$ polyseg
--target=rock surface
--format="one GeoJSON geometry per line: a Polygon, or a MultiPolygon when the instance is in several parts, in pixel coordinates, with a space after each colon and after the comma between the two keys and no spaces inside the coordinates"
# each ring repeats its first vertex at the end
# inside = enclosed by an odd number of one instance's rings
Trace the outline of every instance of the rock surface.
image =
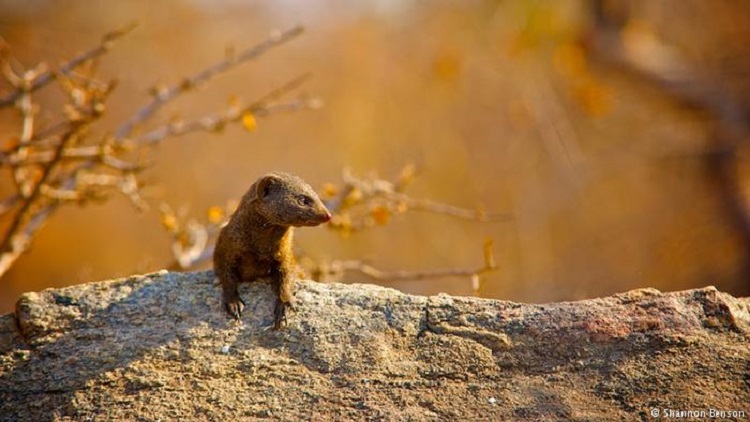
{"type": "Polygon", "coordinates": [[[267,283],[246,284],[239,290],[247,305],[241,325],[230,320],[221,309],[219,289],[211,272],[181,274],[163,272],[28,294],[20,297],[16,313],[0,317],[0,420],[417,420],[603,420],[650,419],[655,408],[665,417],[671,411],[729,411],[724,416],[745,421],[750,414],[750,300],[734,298],[711,288],[672,293],[643,289],[600,299],[539,305],[441,295],[423,298],[372,285],[319,284],[305,281],[297,283],[296,308],[283,331],[267,330],[272,320],[272,291],[267,283]]]}

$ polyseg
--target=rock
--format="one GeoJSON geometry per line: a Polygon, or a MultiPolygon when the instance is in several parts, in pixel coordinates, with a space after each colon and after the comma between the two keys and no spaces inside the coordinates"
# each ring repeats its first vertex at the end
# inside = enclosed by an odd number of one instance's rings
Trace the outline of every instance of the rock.
{"type": "Polygon", "coordinates": [[[732,411],[724,416],[745,419],[750,412],[750,302],[708,288],[672,293],[643,289],[600,299],[548,304],[529,304],[442,295],[428,297],[408,295],[391,289],[368,285],[321,284],[302,280],[297,284],[296,307],[285,330],[271,331],[273,298],[270,286],[264,282],[243,285],[240,292],[247,305],[241,325],[228,318],[221,308],[219,287],[213,283],[213,273],[158,273],[26,294],[19,299],[16,313],[0,317],[0,420],[248,420],[264,418],[283,420],[474,420],[542,419],[599,420],[651,419],[654,411],[666,416],[671,411],[732,411]]]}

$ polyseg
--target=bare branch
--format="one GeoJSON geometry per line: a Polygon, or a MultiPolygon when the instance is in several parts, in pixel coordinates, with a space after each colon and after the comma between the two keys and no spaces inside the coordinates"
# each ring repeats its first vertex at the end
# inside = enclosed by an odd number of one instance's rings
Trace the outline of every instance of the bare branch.
{"type": "MultiPolygon", "coordinates": [[[[340,189],[331,185],[324,188],[323,196],[329,196],[327,206],[334,215],[328,227],[345,234],[377,224],[384,224],[389,213],[402,213],[408,210],[416,210],[436,213],[478,221],[496,221],[512,219],[512,215],[508,213],[489,213],[452,206],[429,200],[412,198],[402,192],[416,174],[415,167],[410,165],[404,168],[396,182],[386,181],[373,176],[366,180],[357,178],[346,168],[343,172],[344,187],[340,189]],[[364,208],[367,212],[357,221],[352,221],[351,212],[354,207],[364,208]]],[[[303,256],[301,260],[314,279],[321,281],[340,281],[346,271],[359,272],[375,280],[418,280],[462,276],[471,278],[472,287],[477,295],[481,289],[481,275],[496,269],[491,240],[486,240],[484,251],[484,265],[478,268],[455,268],[421,271],[384,271],[360,260],[335,260],[331,262],[315,262],[303,256]]],[[[211,259],[215,245],[206,241],[217,233],[220,227],[228,220],[231,210],[224,213],[223,218],[201,225],[191,219],[186,223],[164,203],[162,207],[163,223],[172,236],[175,259],[168,268],[175,270],[184,270],[201,264],[211,259]]]]}
{"type": "Polygon", "coordinates": [[[250,60],[254,59],[271,49],[280,45],[300,35],[303,31],[303,26],[297,26],[287,31],[271,35],[267,40],[236,55],[232,55],[194,75],[185,79],[179,83],[163,89],[156,90],[152,101],[140,109],[115,132],[115,138],[124,139],[131,135],[136,126],[144,122],[151,117],[163,106],[176,98],[181,94],[195,87],[208,81],[214,77],[250,60]]]}
{"type": "MultiPolygon", "coordinates": [[[[115,82],[104,82],[97,77],[97,59],[109,50],[113,41],[134,28],[130,27],[105,35],[99,46],[77,56],[54,71],[48,71],[43,63],[27,71],[9,56],[7,48],[0,44],[0,72],[15,89],[0,100],[0,106],[11,105],[21,114],[21,124],[16,135],[0,152],[0,166],[9,166],[18,191],[0,201],[0,214],[7,217],[7,228],[0,240],[0,277],[8,270],[22,253],[28,249],[35,234],[60,206],[70,203],[82,204],[91,201],[107,199],[110,192],[118,191],[127,197],[137,209],[144,210],[148,206],[142,195],[142,182],[135,176],[148,165],[144,147],[163,138],[198,130],[219,130],[227,124],[239,121],[250,131],[254,126],[254,118],[282,112],[316,107],[321,103],[317,100],[304,98],[282,103],[274,103],[283,95],[298,88],[310,75],[303,75],[276,89],[245,107],[234,104],[227,112],[213,114],[186,124],[172,124],[151,131],[136,139],[129,138],[133,130],[153,116],[164,106],[180,95],[243,63],[253,59],[301,34],[303,27],[272,35],[265,41],[236,55],[232,55],[173,86],[155,90],[154,96],[119,127],[114,136],[107,134],[92,137],[91,128],[106,110],[105,103],[115,86],[115,82]],[[32,102],[32,93],[52,81],[56,82],[67,97],[63,109],[63,120],[38,128],[35,120],[37,105],[32,102]]],[[[190,266],[211,256],[213,249],[209,239],[217,233],[225,213],[209,213],[209,223],[204,225],[193,219],[170,231],[175,238],[173,248],[181,266],[190,266]]]]}
{"type": "Polygon", "coordinates": [[[59,136],[70,129],[69,122],[66,120],[49,126],[40,130],[35,130],[32,138],[25,145],[19,142],[14,144],[8,145],[4,150],[0,151],[0,165],[10,164],[13,160],[10,157],[19,150],[30,146],[39,147],[53,147],[59,140],[59,136]]]}
{"type": "Polygon", "coordinates": [[[392,215],[401,214],[411,210],[436,213],[469,220],[484,222],[513,220],[513,213],[505,213],[487,212],[481,209],[474,210],[441,203],[433,200],[413,198],[402,192],[414,177],[413,166],[406,166],[397,180],[392,182],[374,176],[364,179],[354,176],[349,169],[344,169],[342,176],[343,186],[338,187],[330,183],[324,190],[324,202],[333,215],[329,227],[340,232],[345,236],[357,231],[363,230],[373,226],[387,223],[392,215]]]}
{"type": "Polygon", "coordinates": [[[269,93],[246,107],[233,107],[223,113],[216,113],[187,122],[176,121],[155,129],[135,138],[135,142],[146,144],[156,143],[168,137],[180,136],[188,133],[201,131],[210,132],[216,132],[220,131],[229,124],[240,121],[248,112],[256,116],[265,116],[277,112],[294,111],[306,108],[316,108],[320,101],[313,100],[298,100],[288,103],[274,105],[268,104],[287,93],[296,89],[310,78],[310,74],[306,74],[294,79],[269,93]]]}
{"type": "MultiPolygon", "coordinates": [[[[114,41],[130,33],[138,25],[134,23],[104,35],[101,42],[98,46],[75,57],[61,66],[56,72],[67,74],[82,64],[104,54],[110,50],[114,41]]],[[[31,84],[29,91],[32,92],[42,87],[53,80],[55,75],[55,71],[47,71],[38,75],[31,84]]],[[[18,89],[0,98],[0,108],[5,107],[12,104],[23,94],[22,90],[18,89]]]]}
{"type": "MultiPolygon", "coordinates": [[[[25,85],[23,88],[20,102],[19,100],[18,108],[22,116],[22,124],[21,135],[18,143],[19,147],[16,156],[21,160],[25,159],[28,154],[28,145],[33,136],[34,126],[34,113],[32,100],[28,85],[25,85]]],[[[17,167],[13,169],[13,180],[22,196],[29,197],[31,186],[27,182],[28,178],[25,176],[26,170],[17,167]]]]}
{"type": "MultiPolygon", "coordinates": [[[[75,147],[69,147],[64,150],[61,159],[67,162],[80,160],[88,162],[92,162],[101,164],[112,169],[131,172],[143,170],[146,166],[144,164],[128,162],[116,157],[113,152],[108,149],[106,145],[93,145],[95,146],[75,147]]],[[[17,154],[6,156],[0,156],[0,165],[4,165],[8,164],[15,167],[39,165],[49,163],[55,160],[53,150],[35,152],[24,157],[17,154]]]]}
{"type": "Polygon", "coordinates": [[[375,280],[382,281],[417,280],[432,279],[461,276],[471,276],[493,270],[495,268],[489,269],[484,267],[476,269],[462,268],[453,268],[416,271],[401,270],[393,271],[384,271],[358,260],[348,260],[344,261],[333,261],[332,266],[340,266],[343,271],[357,271],[375,280]]]}
{"type": "Polygon", "coordinates": [[[508,221],[514,218],[513,213],[487,212],[481,209],[473,210],[442,203],[428,199],[422,199],[412,198],[404,194],[393,194],[392,199],[405,203],[408,208],[412,210],[429,212],[446,215],[458,218],[482,222],[487,222],[508,221]]]}
{"type": "Polygon", "coordinates": [[[7,197],[0,201],[0,215],[4,214],[14,208],[18,203],[20,199],[20,195],[14,194],[16,195],[11,195],[7,197]]]}
{"type": "Polygon", "coordinates": [[[41,211],[34,213],[32,209],[42,192],[42,188],[46,183],[59,163],[66,146],[77,137],[80,130],[85,126],[85,122],[77,122],[73,124],[73,130],[65,135],[55,150],[53,160],[43,167],[42,174],[22,203],[5,234],[0,245],[0,274],[4,274],[21,253],[26,249],[35,230],[40,227],[46,215],[54,209],[46,207],[41,211]],[[24,226],[28,220],[32,223],[24,231],[24,226]]]}
{"type": "Polygon", "coordinates": [[[361,260],[334,260],[329,262],[315,263],[308,259],[303,261],[307,269],[315,280],[326,282],[341,281],[347,272],[358,272],[376,281],[405,281],[428,280],[451,277],[470,277],[475,294],[479,295],[481,291],[480,277],[497,269],[493,254],[492,240],[487,239],[484,244],[484,262],[481,267],[473,268],[451,268],[417,271],[400,270],[392,271],[381,270],[361,260]]]}
{"type": "Polygon", "coordinates": [[[207,254],[207,247],[209,238],[209,234],[206,227],[191,219],[185,231],[190,234],[190,240],[187,248],[183,242],[173,242],[173,255],[177,258],[180,268],[188,268],[196,263],[203,257],[206,259],[212,256],[207,254]]]}
{"type": "Polygon", "coordinates": [[[2,249],[0,249],[0,275],[5,274],[16,261],[28,248],[34,236],[47,220],[55,208],[48,206],[38,211],[33,213],[26,224],[23,231],[16,230],[15,236],[6,236],[3,240],[2,249]]]}
{"type": "MultiPolygon", "coordinates": [[[[14,170],[18,185],[20,204],[0,242],[0,275],[4,274],[16,260],[29,246],[34,234],[57,208],[64,197],[53,187],[58,171],[62,166],[64,153],[71,146],[79,142],[86,134],[89,126],[100,117],[103,109],[101,106],[111,92],[113,84],[104,84],[97,87],[88,86],[86,94],[68,106],[74,115],[68,118],[69,128],[54,147],[49,161],[27,172],[20,163],[14,170]],[[38,172],[38,176],[31,175],[38,172]]],[[[25,100],[15,104],[25,120],[32,111],[25,100]]],[[[26,84],[21,88],[26,91],[22,98],[29,97],[31,84],[26,84]]],[[[16,154],[24,157],[27,152],[26,148],[20,148],[16,154]]],[[[55,74],[55,79],[61,81],[61,74],[55,74]]],[[[22,142],[28,141],[31,137],[30,133],[22,142]]]]}

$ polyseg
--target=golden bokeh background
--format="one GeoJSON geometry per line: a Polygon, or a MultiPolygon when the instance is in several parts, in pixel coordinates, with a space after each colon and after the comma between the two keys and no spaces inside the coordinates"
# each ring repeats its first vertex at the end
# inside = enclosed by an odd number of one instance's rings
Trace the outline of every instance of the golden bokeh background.
{"type": "MultiPolygon", "coordinates": [[[[674,100],[664,88],[618,66],[594,61],[585,53],[591,34],[593,1],[385,1],[352,2],[331,0],[239,1],[8,1],[0,1],[0,36],[11,46],[13,55],[27,66],[45,60],[53,66],[96,44],[104,33],[137,20],[139,27],[102,59],[100,74],[120,81],[100,128],[109,131],[149,100],[149,89],[159,83],[173,83],[223,58],[228,44],[239,50],[265,39],[271,31],[305,25],[304,35],[180,98],[148,125],[152,128],[178,114],[190,118],[225,108],[231,95],[250,101],[308,71],[315,77],[301,90],[324,101],[324,108],[261,118],[252,133],[233,126],[219,134],[200,133],[163,141],[153,154],[154,166],[145,175],[152,198],[198,213],[242,195],[254,179],[270,170],[285,170],[299,175],[316,187],[339,180],[345,166],[360,176],[373,172],[390,179],[411,162],[421,169],[408,194],[464,207],[514,213],[513,220],[482,223],[416,211],[395,217],[389,224],[344,238],[325,228],[303,228],[296,233],[299,248],[314,259],[363,259],[384,270],[480,267],[484,238],[492,238],[498,270],[483,277],[481,296],[519,301],[541,302],[594,297],[640,287],[674,290],[711,285],[738,295],[748,295],[748,247],[741,223],[707,166],[716,116],[674,100]]],[[[63,207],[39,233],[30,249],[0,281],[0,312],[10,311],[19,293],[157,270],[172,262],[169,238],[155,209],[139,215],[124,197],[115,196],[103,205],[63,207]]],[[[634,18],[625,35],[635,44],[654,36],[714,81],[742,81],[743,68],[732,59],[750,54],[749,6],[742,2],[659,1],[604,2],[630,4],[634,18]]],[[[410,293],[470,295],[474,293],[467,277],[381,283],[410,293]]],[[[16,132],[20,119],[12,109],[0,110],[0,133],[5,140],[16,132]]],[[[49,113],[58,113],[51,93],[42,92],[34,98],[49,113]]],[[[10,194],[13,188],[6,169],[0,176],[0,194],[10,194]]],[[[732,91],[742,103],[749,93],[736,86],[732,91]]],[[[367,282],[367,277],[351,274],[346,281],[367,282]]]]}

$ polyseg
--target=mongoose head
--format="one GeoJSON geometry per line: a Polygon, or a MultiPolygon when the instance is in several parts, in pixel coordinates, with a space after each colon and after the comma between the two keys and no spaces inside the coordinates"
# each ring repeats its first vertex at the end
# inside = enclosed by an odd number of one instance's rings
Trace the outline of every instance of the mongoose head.
{"type": "Polygon", "coordinates": [[[245,199],[255,202],[254,209],[264,217],[272,224],[284,226],[315,226],[331,220],[331,215],[315,191],[304,180],[290,174],[279,172],[274,172],[266,175],[257,180],[251,187],[245,199]]]}

